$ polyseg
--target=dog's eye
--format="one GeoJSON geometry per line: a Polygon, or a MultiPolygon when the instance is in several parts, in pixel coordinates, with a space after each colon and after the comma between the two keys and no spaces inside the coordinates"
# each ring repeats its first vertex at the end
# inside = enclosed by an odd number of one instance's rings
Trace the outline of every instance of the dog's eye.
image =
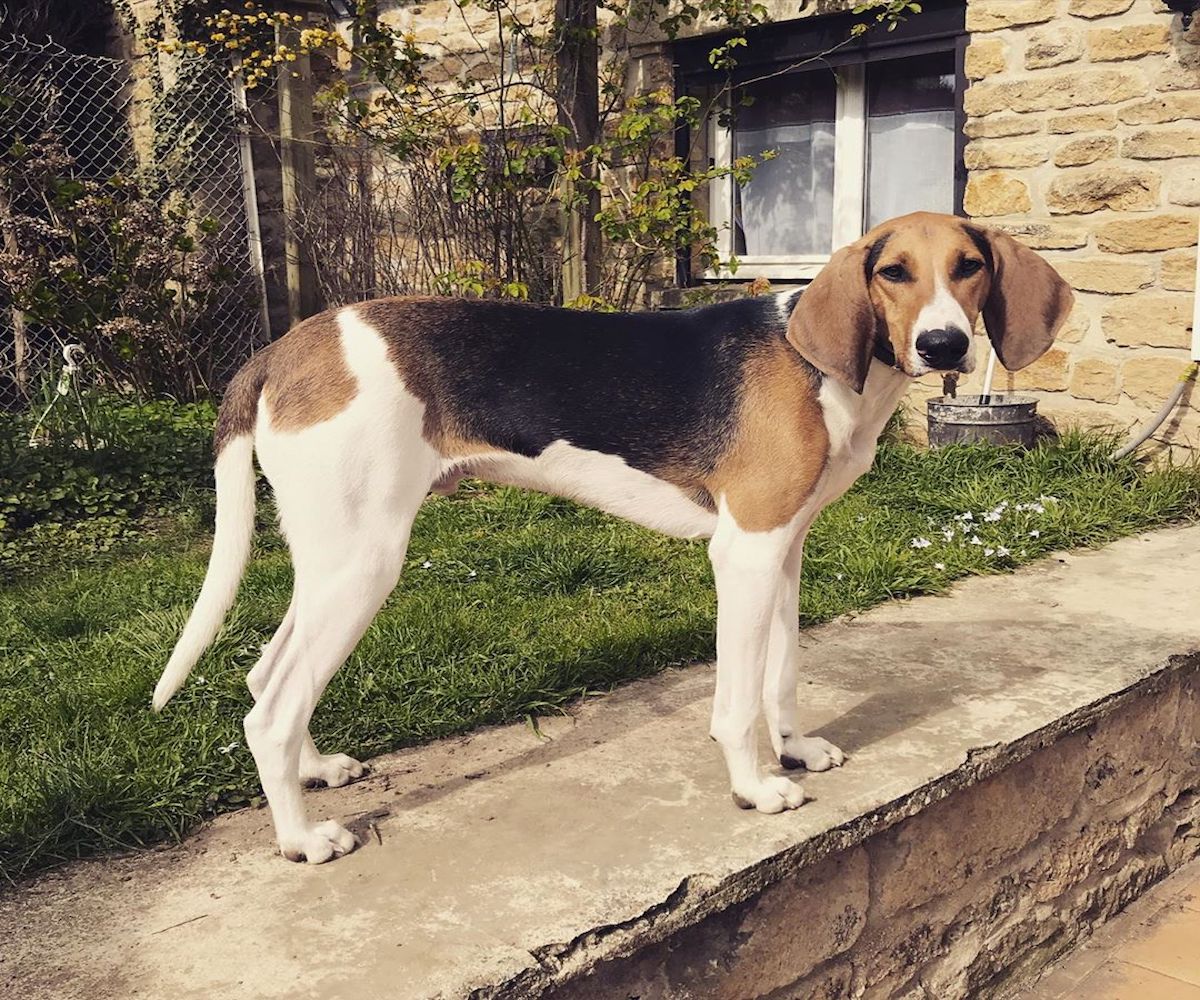
{"type": "Polygon", "coordinates": [[[892,282],[901,282],[907,279],[907,273],[902,265],[894,264],[881,268],[877,273],[892,282]]]}
{"type": "Polygon", "coordinates": [[[977,273],[983,269],[984,265],[983,261],[977,259],[965,258],[960,261],[957,270],[957,275],[964,278],[969,277],[977,273]]]}

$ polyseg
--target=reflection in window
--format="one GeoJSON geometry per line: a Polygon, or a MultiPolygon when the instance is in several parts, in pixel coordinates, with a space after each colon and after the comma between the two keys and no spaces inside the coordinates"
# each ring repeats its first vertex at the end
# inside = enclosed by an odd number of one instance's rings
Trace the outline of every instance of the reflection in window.
{"type": "Polygon", "coordinates": [[[775,78],[746,86],[741,93],[753,100],[749,107],[737,107],[733,138],[733,156],[758,156],[769,150],[779,154],[757,166],[749,183],[734,188],[734,252],[739,255],[761,256],[829,254],[832,248],[834,169],[834,136],[836,112],[836,80],[829,72],[775,78]]]}
{"type": "Polygon", "coordinates": [[[954,213],[955,112],[955,78],[953,53],[946,52],[925,56],[887,61],[870,65],[867,70],[868,167],[866,229],[888,219],[914,211],[954,213]]]}

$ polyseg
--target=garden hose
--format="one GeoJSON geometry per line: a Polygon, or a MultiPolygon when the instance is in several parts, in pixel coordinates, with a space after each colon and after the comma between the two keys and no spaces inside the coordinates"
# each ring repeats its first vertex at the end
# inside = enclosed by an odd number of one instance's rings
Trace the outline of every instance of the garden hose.
{"type": "Polygon", "coordinates": [[[1182,396],[1190,382],[1195,378],[1200,367],[1200,362],[1193,361],[1184,370],[1171,394],[1157,413],[1128,443],[1113,453],[1111,457],[1114,461],[1121,459],[1132,453],[1148,439],[1167,418],[1182,396]]]}

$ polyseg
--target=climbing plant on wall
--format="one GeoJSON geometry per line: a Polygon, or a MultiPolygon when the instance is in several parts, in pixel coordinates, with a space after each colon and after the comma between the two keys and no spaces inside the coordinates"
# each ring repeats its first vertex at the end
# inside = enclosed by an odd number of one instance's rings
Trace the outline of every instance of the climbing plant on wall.
{"type": "MultiPolygon", "coordinates": [[[[717,263],[717,234],[698,196],[719,177],[747,181],[758,160],[744,156],[727,165],[700,165],[674,142],[681,129],[696,135],[704,118],[727,101],[740,54],[749,43],[747,31],[767,21],[766,7],[753,0],[559,0],[548,18],[549,4],[498,0],[454,0],[478,43],[471,52],[441,54],[361,0],[356,17],[338,27],[250,2],[202,14],[200,31],[162,42],[164,48],[233,62],[248,88],[264,86],[316,55],[342,68],[323,85],[318,100],[330,162],[323,197],[335,192],[374,217],[365,221],[323,204],[311,221],[320,231],[326,286],[338,283],[328,272],[340,248],[392,257],[399,265],[369,268],[372,286],[357,289],[359,295],[416,290],[535,298],[588,308],[625,308],[637,303],[653,270],[685,252],[703,268],[717,263]],[[633,89],[622,49],[628,37],[672,37],[701,22],[717,32],[708,60],[727,80],[706,103],[663,86],[633,89]],[[378,218],[377,201],[388,204],[387,219],[378,218]],[[349,150],[351,164],[336,162],[349,150]]],[[[921,9],[913,0],[867,0],[856,8],[865,18],[846,40],[874,26],[890,26],[921,9]]],[[[356,289],[342,284],[329,298],[355,297],[356,289]]]]}

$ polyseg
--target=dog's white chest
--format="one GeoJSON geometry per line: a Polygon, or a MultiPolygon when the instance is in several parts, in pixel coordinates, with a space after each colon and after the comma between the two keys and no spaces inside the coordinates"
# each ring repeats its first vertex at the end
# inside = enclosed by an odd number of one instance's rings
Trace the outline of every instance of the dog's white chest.
{"type": "Polygon", "coordinates": [[[821,489],[825,504],[843,494],[873,463],[879,437],[910,383],[907,375],[874,360],[861,396],[833,379],[826,379],[822,385],[819,395],[829,439],[829,458],[821,489]]]}

